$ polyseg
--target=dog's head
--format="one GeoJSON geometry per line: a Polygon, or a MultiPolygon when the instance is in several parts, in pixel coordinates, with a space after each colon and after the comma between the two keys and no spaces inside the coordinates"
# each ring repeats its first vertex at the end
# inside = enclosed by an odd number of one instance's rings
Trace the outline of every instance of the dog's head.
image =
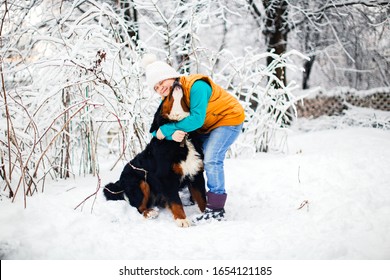
{"type": "Polygon", "coordinates": [[[171,92],[161,103],[154,116],[154,119],[151,127],[150,132],[156,131],[162,125],[170,122],[179,121],[190,115],[189,108],[185,101],[183,91],[181,84],[177,81],[175,81],[172,86],[171,92]]]}
{"type": "Polygon", "coordinates": [[[178,81],[174,81],[170,94],[164,99],[161,110],[161,115],[165,118],[171,121],[179,121],[183,119],[189,115],[189,108],[185,101],[184,96],[183,89],[181,85],[178,81]]]}

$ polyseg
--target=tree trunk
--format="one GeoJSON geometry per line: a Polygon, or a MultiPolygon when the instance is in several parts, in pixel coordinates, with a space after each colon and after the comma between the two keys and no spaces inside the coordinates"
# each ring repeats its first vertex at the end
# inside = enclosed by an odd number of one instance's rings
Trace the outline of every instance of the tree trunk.
{"type": "MultiPolygon", "coordinates": [[[[286,52],[287,46],[287,35],[289,31],[287,20],[288,8],[288,4],[286,0],[263,0],[263,4],[266,12],[266,17],[264,34],[266,38],[267,50],[270,53],[273,49],[275,54],[280,55],[286,52]]],[[[284,66],[282,66],[275,69],[275,75],[285,86],[287,82],[285,70],[286,70],[284,66]]],[[[291,108],[289,108],[286,114],[287,118],[283,118],[283,125],[291,125],[293,113],[291,108]]],[[[273,58],[269,56],[267,59],[267,65],[269,65],[273,62],[273,58]]],[[[279,83],[274,82],[272,86],[276,89],[281,87],[279,83]]],[[[275,108],[269,108],[276,114],[282,114],[275,108]]],[[[290,100],[286,93],[284,97],[287,104],[290,100]]]]}
{"type": "MultiPolygon", "coordinates": [[[[267,51],[275,50],[275,54],[281,55],[286,52],[287,44],[288,25],[286,20],[288,11],[288,4],[286,0],[263,0],[264,5],[266,13],[266,26],[264,32],[265,38],[266,36],[267,51]]],[[[285,86],[286,82],[285,67],[281,67],[276,69],[276,75],[285,86]]],[[[267,57],[267,65],[271,64],[273,60],[272,57],[267,57]]],[[[276,89],[279,85],[275,84],[276,89]]]]}
{"type": "MultiPolygon", "coordinates": [[[[182,36],[182,47],[179,49],[181,54],[177,54],[175,59],[179,62],[180,68],[179,70],[181,74],[189,74],[191,69],[190,68],[191,62],[190,64],[190,59],[189,55],[191,50],[190,51],[191,39],[191,33],[187,33],[182,36]]],[[[183,11],[180,15],[179,25],[183,28],[184,28],[188,25],[188,21],[185,17],[185,15],[183,11]]],[[[181,0],[179,5],[184,6],[188,1],[186,0],[181,0]]]]}
{"type": "Polygon", "coordinates": [[[139,37],[138,18],[138,13],[135,7],[134,8],[133,0],[129,1],[120,1],[120,8],[124,10],[124,18],[127,24],[127,32],[129,36],[132,40],[135,46],[138,46],[139,37]]]}
{"type": "Polygon", "coordinates": [[[312,68],[313,64],[314,66],[315,55],[311,55],[309,61],[305,61],[303,67],[304,69],[302,83],[302,89],[308,89],[309,87],[309,80],[312,68]]]}

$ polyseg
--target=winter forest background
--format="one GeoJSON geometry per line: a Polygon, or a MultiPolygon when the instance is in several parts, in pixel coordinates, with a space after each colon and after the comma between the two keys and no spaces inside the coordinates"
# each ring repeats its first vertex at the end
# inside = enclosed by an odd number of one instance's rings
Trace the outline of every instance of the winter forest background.
{"type": "MultiPolygon", "coordinates": [[[[325,0],[321,1],[277,0],[252,1],[248,0],[187,0],[175,1],[141,0],[1,0],[0,15],[0,73],[1,77],[0,122],[0,184],[2,195],[13,201],[19,197],[27,208],[29,196],[44,191],[47,180],[63,179],[91,174],[99,178],[100,165],[107,154],[115,155],[110,168],[129,160],[144,148],[150,139],[149,125],[160,98],[146,87],[141,60],[145,53],[154,53],[161,59],[168,62],[183,73],[204,73],[226,88],[243,103],[247,116],[241,140],[232,147],[229,157],[250,156],[260,152],[282,152],[286,141],[284,133],[298,119],[297,105],[301,106],[312,93],[329,95],[342,92],[368,94],[384,93],[387,105],[390,88],[390,6],[389,1],[325,0]]],[[[388,118],[381,122],[361,119],[356,124],[388,130],[390,126],[388,118]]]]}

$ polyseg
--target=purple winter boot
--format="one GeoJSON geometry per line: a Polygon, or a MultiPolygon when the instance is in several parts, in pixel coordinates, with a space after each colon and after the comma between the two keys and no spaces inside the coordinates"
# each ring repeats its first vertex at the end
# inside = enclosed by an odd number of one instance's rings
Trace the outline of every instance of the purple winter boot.
{"type": "Polygon", "coordinates": [[[227,198],[227,194],[218,194],[210,192],[208,192],[206,193],[207,199],[207,203],[206,207],[213,210],[218,210],[223,209],[227,198]]]}
{"type": "Polygon", "coordinates": [[[208,191],[206,195],[207,197],[207,203],[205,211],[200,215],[196,217],[191,221],[195,225],[201,224],[214,221],[220,221],[225,220],[225,213],[224,206],[227,198],[227,194],[218,194],[209,192],[208,191]]]}

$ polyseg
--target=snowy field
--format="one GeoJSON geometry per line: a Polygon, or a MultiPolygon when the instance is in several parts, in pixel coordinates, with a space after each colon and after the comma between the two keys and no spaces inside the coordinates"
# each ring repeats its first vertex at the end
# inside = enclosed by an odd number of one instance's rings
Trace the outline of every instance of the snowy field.
{"type": "MultiPolygon", "coordinates": [[[[26,210],[21,200],[13,204],[4,196],[0,197],[0,259],[100,260],[212,260],[242,259],[291,260],[390,260],[390,131],[371,128],[346,128],[340,129],[329,129],[312,131],[292,130],[287,137],[288,148],[285,153],[258,154],[254,159],[228,159],[225,163],[228,198],[226,209],[228,221],[186,228],[177,227],[168,210],[161,210],[158,219],[146,220],[125,202],[107,202],[99,192],[91,214],[92,198],[82,208],[74,209],[78,204],[95,191],[98,184],[96,177],[84,177],[46,184],[44,193],[28,198],[26,210]]],[[[108,167],[114,162],[107,159],[107,166],[101,166],[100,176],[102,185],[117,179],[121,171],[121,166],[110,172],[108,167]]],[[[198,213],[197,206],[189,206],[184,209],[189,217],[198,213]]]]}

